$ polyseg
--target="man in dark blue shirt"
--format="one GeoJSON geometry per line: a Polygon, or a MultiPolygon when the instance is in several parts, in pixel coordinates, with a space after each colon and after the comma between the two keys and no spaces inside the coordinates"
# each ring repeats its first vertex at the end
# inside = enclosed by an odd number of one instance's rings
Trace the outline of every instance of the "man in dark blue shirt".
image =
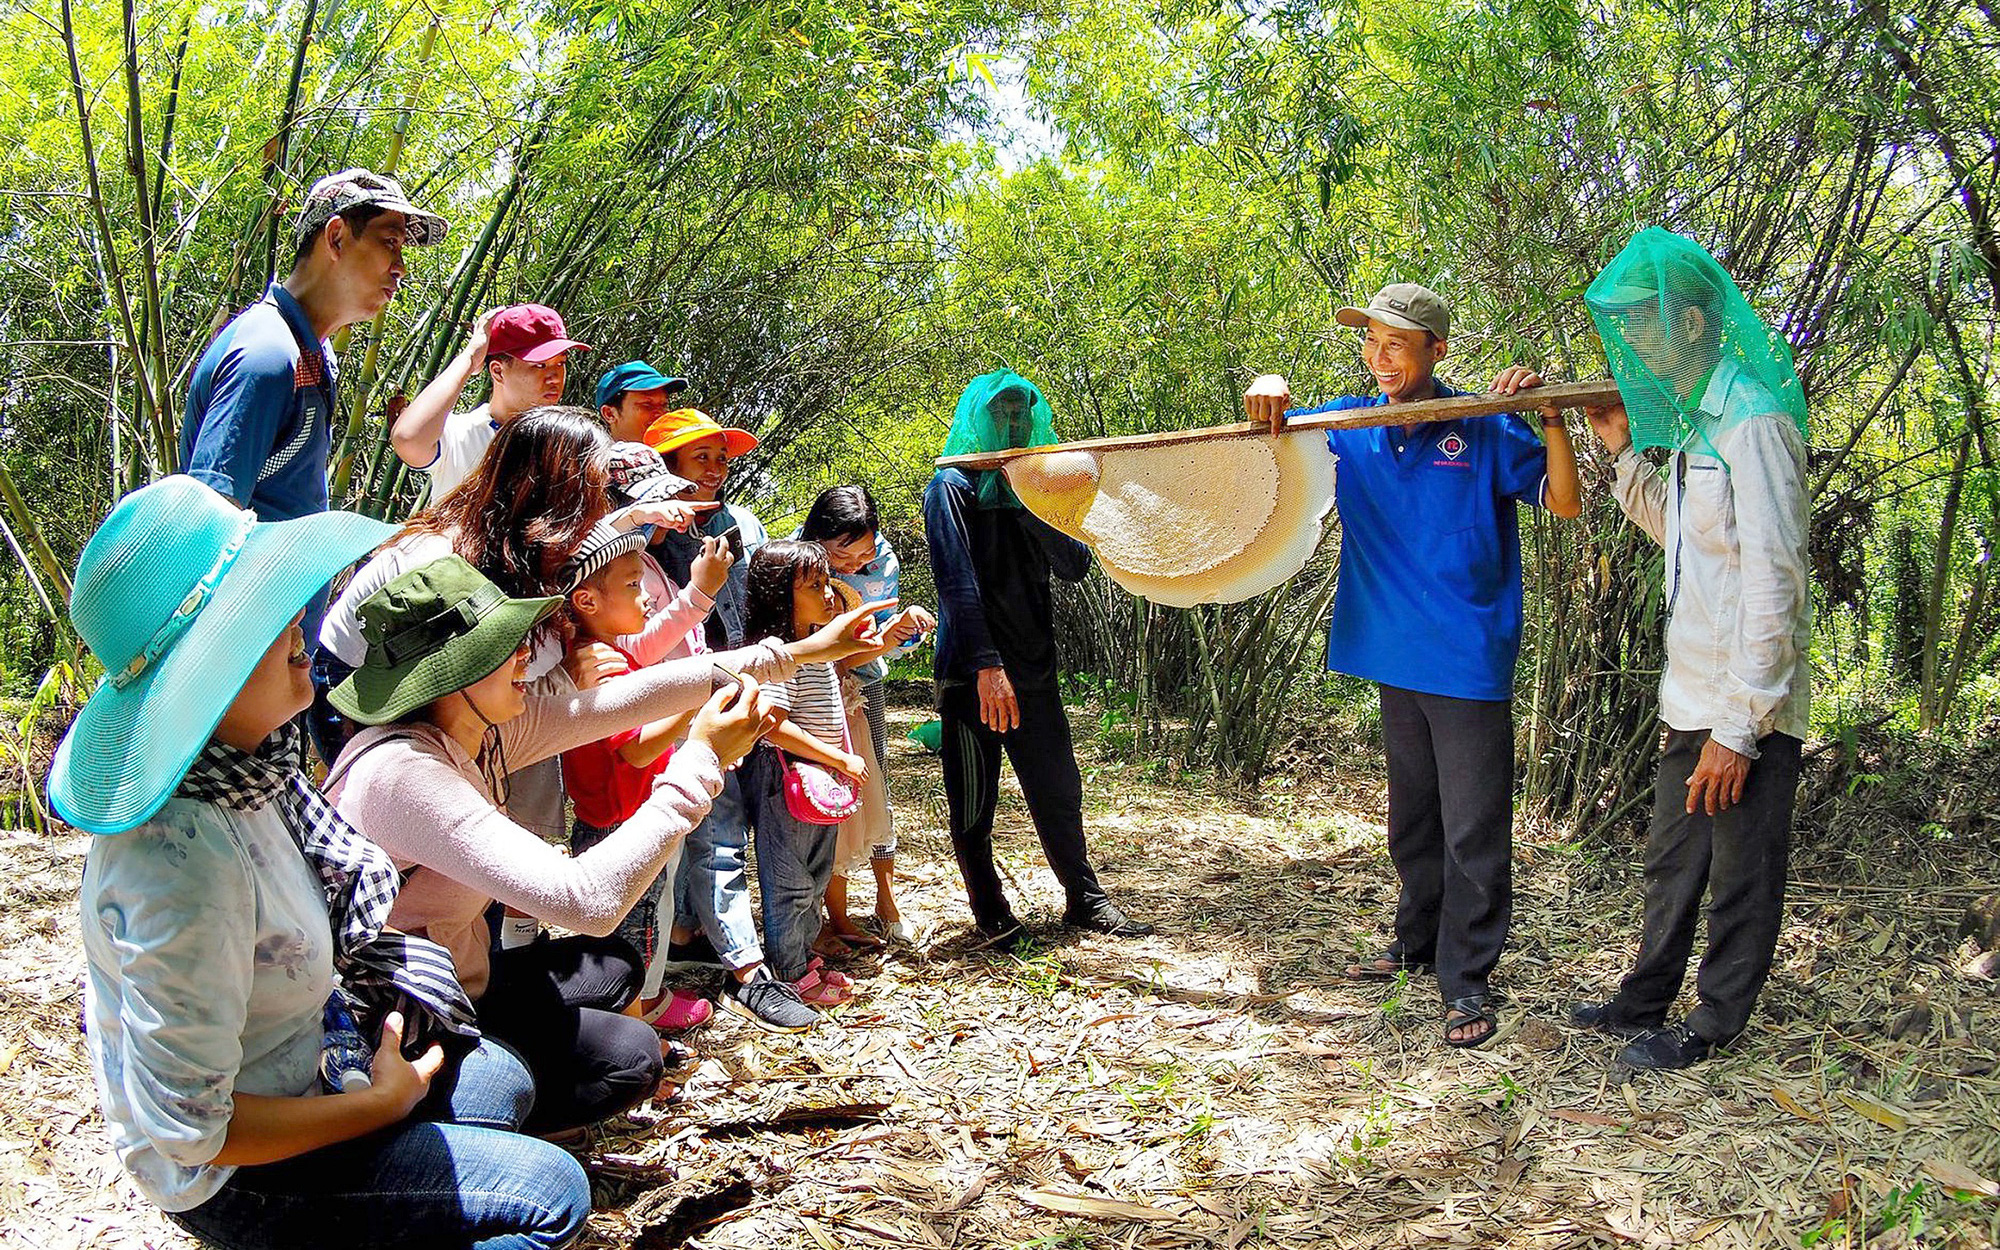
{"type": "Polygon", "coordinates": [[[327,472],[332,444],[337,364],[327,340],[342,327],[372,318],[389,302],[404,274],[404,248],[441,241],[446,221],[411,204],[395,179],[358,169],[332,175],[313,185],[293,229],[295,252],[288,276],[224,327],[201,358],[191,380],[179,442],[182,470],[268,521],[291,519],[328,509],[327,472]]]}
{"type": "MultiPolygon", "coordinates": [[[[1452,1046],[1480,1046],[1498,1030],[1486,984],[1504,946],[1511,917],[1512,686],[1522,627],[1522,586],[1516,503],[1534,504],[1566,518],[1581,513],[1574,453],[1559,415],[1545,409],[1542,441],[1515,414],[1327,432],[1337,460],[1335,497],[1342,530],[1341,567],[1329,635],[1328,667],[1378,683],[1389,778],[1388,847],[1402,884],[1393,941],[1380,955],[1346,969],[1350,976],[1379,980],[1435,965],[1446,1006],[1444,1039],[1452,1046]]],[[[1365,308],[1341,308],[1338,321],[1363,331],[1362,357],[1380,393],[1337,401],[1313,412],[1413,402],[1462,393],[1438,383],[1434,369],[1447,353],[1451,313],[1441,297],[1416,283],[1385,287],[1365,308]]],[[[1288,414],[1289,385],[1281,375],[1265,375],[1246,394],[1247,415],[1280,431],[1288,414]]],[[[1492,389],[1507,395],[1542,383],[1535,372],[1516,365],[1501,372],[1492,389]]]]}

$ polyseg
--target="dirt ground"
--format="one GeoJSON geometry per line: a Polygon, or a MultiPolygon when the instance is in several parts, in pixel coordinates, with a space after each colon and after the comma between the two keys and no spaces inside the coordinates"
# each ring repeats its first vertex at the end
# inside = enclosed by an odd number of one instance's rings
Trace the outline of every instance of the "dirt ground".
{"type": "MultiPolygon", "coordinates": [[[[1036,939],[1015,955],[974,946],[944,833],[936,761],[899,736],[921,712],[900,708],[891,765],[902,833],[903,906],[923,919],[917,944],[855,969],[863,995],[810,1035],[773,1038],[723,1014],[697,1035],[682,1094],[598,1130],[577,1148],[593,1175],[598,1206],[585,1246],[716,1247],[1793,1246],[2000,1245],[2000,995],[1958,930],[1968,901],[2000,888],[2000,853],[1989,844],[1885,854],[1860,866],[1799,854],[1776,974],[1738,1051],[1686,1074],[1629,1075],[1613,1067],[1617,1043],[1563,1026],[1567,1003],[1608,990],[1633,951],[1639,905],[1632,848],[1583,850],[1528,829],[1517,840],[1516,932],[1495,984],[1506,996],[1500,1039],[1478,1052],[1441,1044],[1436,982],[1359,986],[1337,976],[1346,959],[1379,943],[1396,895],[1382,840],[1379,766],[1365,749],[1339,784],[1272,786],[1253,802],[1106,759],[1082,745],[1094,854],[1116,897],[1161,930],[1145,941],[1082,937],[1056,927],[1060,899],[1010,778],[1001,813],[1003,861],[1036,939]]],[[[139,1198],[107,1153],[77,1023],[83,967],[73,912],[86,838],[0,833],[0,1245],[169,1248],[192,1246],[139,1198]]]]}

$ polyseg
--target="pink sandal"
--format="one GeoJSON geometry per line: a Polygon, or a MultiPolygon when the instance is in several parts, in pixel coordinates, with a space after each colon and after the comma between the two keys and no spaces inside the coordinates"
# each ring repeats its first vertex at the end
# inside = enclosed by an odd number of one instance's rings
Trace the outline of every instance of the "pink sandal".
{"type": "Polygon", "coordinates": [[[714,1007],[705,998],[685,990],[674,990],[653,1012],[643,1018],[660,1032],[682,1033],[698,1027],[710,1020],[714,1007]]]}
{"type": "Polygon", "coordinates": [[[827,967],[821,956],[815,955],[809,959],[807,967],[808,973],[818,973],[826,983],[851,994],[854,988],[854,983],[851,977],[840,971],[827,967]]]}
{"type": "Polygon", "coordinates": [[[822,970],[810,968],[803,977],[792,983],[802,1000],[812,1006],[820,1008],[836,1007],[851,1001],[854,996],[852,986],[841,987],[828,980],[822,970]]]}

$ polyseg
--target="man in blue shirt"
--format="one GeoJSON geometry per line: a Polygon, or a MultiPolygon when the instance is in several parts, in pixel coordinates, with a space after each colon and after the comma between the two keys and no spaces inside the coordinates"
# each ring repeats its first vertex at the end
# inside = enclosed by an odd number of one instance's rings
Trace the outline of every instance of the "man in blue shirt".
{"type": "MultiPolygon", "coordinates": [[[[392,298],[405,271],[404,248],[438,243],[447,231],[445,219],[412,205],[395,179],[358,168],[324,177],[311,188],[293,228],[294,255],[288,276],[223,328],[200,359],[191,380],[179,441],[182,470],[270,523],[322,512],[329,508],[328,466],[336,407],[337,361],[328,341],[340,328],[373,318],[392,298]]],[[[314,650],[313,679],[321,690],[339,680],[316,642],[327,602],[324,588],[307,605],[304,631],[314,650]]],[[[315,716],[307,722],[323,761],[334,758],[327,722],[315,716]]]]}
{"type": "MultiPolygon", "coordinates": [[[[1342,530],[1341,567],[1329,634],[1328,667],[1378,683],[1389,778],[1388,847],[1401,883],[1393,941],[1379,956],[1346,969],[1349,976],[1376,980],[1435,966],[1446,1008],[1444,1038],[1450,1046],[1480,1046],[1498,1030],[1487,982],[1505,943],[1511,914],[1512,684],[1522,625],[1521,562],[1515,504],[1528,502],[1567,518],[1581,513],[1574,451],[1558,414],[1544,409],[1542,441],[1514,414],[1327,432],[1336,463],[1336,502],[1342,530]]],[[[1362,357],[1380,393],[1336,401],[1313,412],[1405,403],[1461,394],[1437,381],[1434,370],[1447,353],[1451,312],[1440,296],[1417,284],[1393,284],[1380,291],[1366,308],[1341,308],[1336,319],[1363,331],[1362,357]]],[[[1266,374],[1245,394],[1248,416],[1281,432],[1291,397],[1285,378],[1266,374]]],[[[1496,378],[1493,391],[1508,394],[1542,384],[1534,370],[1512,365],[1496,378]]]]}
{"type": "Polygon", "coordinates": [[[342,327],[373,318],[392,298],[405,272],[404,247],[438,243],[448,228],[444,219],[411,204],[395,179],[355,168],[326,177],[312,187],[293,229],[295,252],[288,276],[224,327],[201,358],[191,380],[179,442],[182,470],[270,522],[326,511],[329,505],[327,467],[332,445],[337,364],[327,340],[342,327]]]}

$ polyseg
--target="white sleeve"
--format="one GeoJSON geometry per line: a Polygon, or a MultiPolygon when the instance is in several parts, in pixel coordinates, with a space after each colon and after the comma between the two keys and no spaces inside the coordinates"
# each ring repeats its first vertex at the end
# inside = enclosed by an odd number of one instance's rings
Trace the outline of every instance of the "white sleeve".
{"type": "Polygon", "coordinates": [[[1658,543],[1665,544],[1666,484],[1654,466],[1646,460],[1629,444],[1614,461],[1616,477],[1613,488],[1614,497],[1625,515],[1658,543]]]}
{"type": "Polygon", "coordinates": [[[432,500],[439,498],[461,483],[477,469],[495,434],[486,405],[467,412],[454,412],[447,415],[435,459],[421,471],[430,475],[432,500]]]}
{"type": "Polygon", "coordinates": [[[1789,691],[1798,660],[1797,625],[1809,608],[1807,557],[1807,514],[1803,445],[1788,417],[1758,416],[1740,424],[1722,450],[1729,467],[1741,581],[1737,625],[1710,730],[1713,739],[1741,755],[1757,757],[1756,741],[1789,691]]]}

